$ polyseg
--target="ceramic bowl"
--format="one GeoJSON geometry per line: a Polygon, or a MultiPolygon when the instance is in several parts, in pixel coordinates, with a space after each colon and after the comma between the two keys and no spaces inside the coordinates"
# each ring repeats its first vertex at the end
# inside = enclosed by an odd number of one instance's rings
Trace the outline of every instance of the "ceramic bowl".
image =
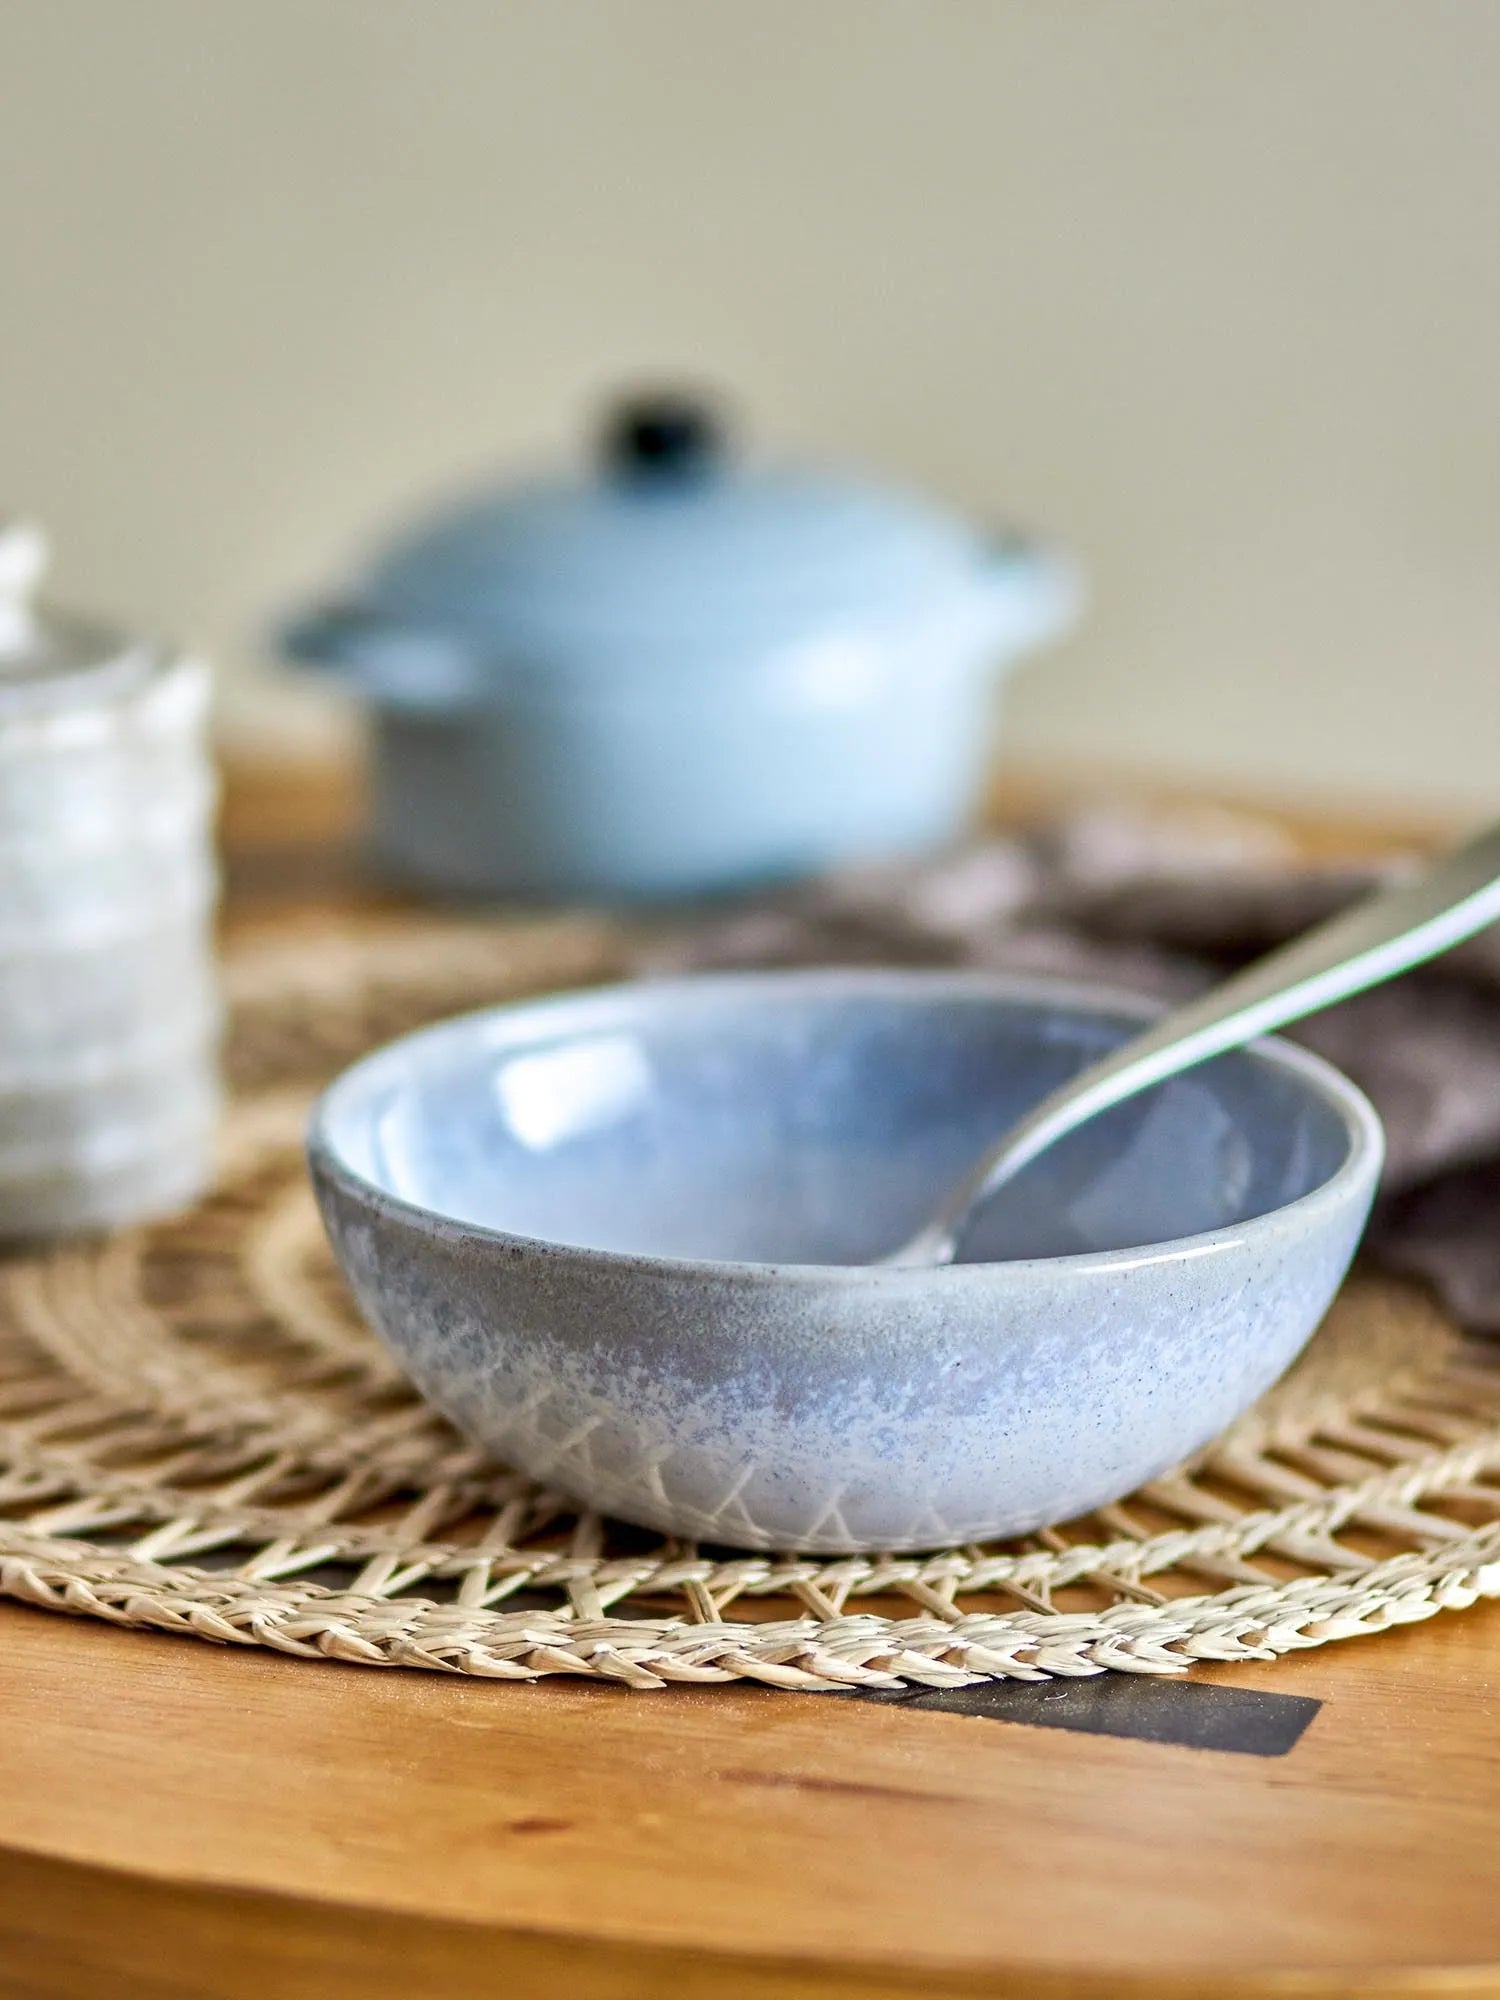
{"type": "Polygon", "coordinates": [[[1222,1059],[1075,1133],[996,1201],[953,1268],[872,1268],[867,1261],[905,1239],[982,1147],[1039,1096],[1131,1031],[1142,1008],[1058,985],[958,972],[841,970],[722,975],[588,992],[474,1014],[410,1035],[359,1063],[331,1086],[314,1115],[309,1154],[324,1221],[360,1303],[420,1389],[497,1456],[592,1507],[678,1535],[735,1546],[829,1552],[914,1548],[1023,1532],[1117,1498],[1206,1443],[1282,1373],[1317,1325],[1346,1270],[1371,1203],[1383,1152],[1376,1114],[1353,1086],[1313,1055],[1273,1041],[1222,1059]]]}

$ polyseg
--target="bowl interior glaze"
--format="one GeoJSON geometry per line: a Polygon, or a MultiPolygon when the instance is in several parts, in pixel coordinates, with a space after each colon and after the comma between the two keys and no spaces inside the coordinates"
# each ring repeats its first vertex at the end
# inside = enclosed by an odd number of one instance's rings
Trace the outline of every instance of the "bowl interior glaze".
{"type": "MultiPolygon", "coordinates": [[[[1045,1093],[1137,1028],[1146,1010],[1117,998],[982,974],[845,971],[718,975],[582,993],[465,1017],[408,1036],[348,1071],[323,1102],[318,1136],[345,1168],[401,1203],[486,1231],[647,1258],[831,1266],[869,1263],[913,1230],[981,1149],[1045,1093]]],[[[979,1262],[1119,1251],[1222,1231],[1310,1194],[1347,1164],[1360,1135],[1357,1109],[1329,1085],[1330,1072],[1285,1045],[1266,1043],[1179,1078],[1072,1135],[1013,1184],[974,1225],[962,1259],[979,1262]]]]}

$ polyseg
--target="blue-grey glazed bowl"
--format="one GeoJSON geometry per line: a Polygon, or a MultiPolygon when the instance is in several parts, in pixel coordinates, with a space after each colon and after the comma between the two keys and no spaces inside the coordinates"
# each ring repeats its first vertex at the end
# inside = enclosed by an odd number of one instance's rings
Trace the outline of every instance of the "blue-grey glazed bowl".
{"type": "Polygon", "coordinates": [[[868,1261],[906,1238],[982,1146],[1046,1091],[1132,1030],[1143,1009],[1058,985],[958,972],[833,970],[723,975],[586,992],[479,1013],[417,1032],[365,1059],[330,1086],[312,1120],[310,1162],[327,1230],[360,1303],[422,1391],[499,1457],[591,1506],[670,1533],[737,1546],[829,1552],[914,1548],[1022,1532],[1117,1498],[1206,1443],[1284,1371],[1319,1322],[1346,1269],[1369,1211],[1383,1152],[1376,1114],[1355,1087],[1314,1056],[1275,1041],[1220,1059],[1079,1131],[998,1198],[953,1268],[873,1268],[868,1261]]]}

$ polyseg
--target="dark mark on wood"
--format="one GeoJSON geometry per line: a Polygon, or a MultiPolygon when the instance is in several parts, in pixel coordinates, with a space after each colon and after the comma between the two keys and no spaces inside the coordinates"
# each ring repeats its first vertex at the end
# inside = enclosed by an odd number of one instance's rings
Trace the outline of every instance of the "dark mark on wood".
{"type": "Polygon", "coordinates": [[[955,1689],[850,1690],[853,1699],[891,1702],[908,1711],[947,1713],[1223,1752],[1271,1757],[1287,1755],[1323,1704],[1309,1697],[1200,1682],[1159,1679],[1127,1674],[1104,1674],[1095,1678],[1041,1682],[988,1682],[955,1689]]]}

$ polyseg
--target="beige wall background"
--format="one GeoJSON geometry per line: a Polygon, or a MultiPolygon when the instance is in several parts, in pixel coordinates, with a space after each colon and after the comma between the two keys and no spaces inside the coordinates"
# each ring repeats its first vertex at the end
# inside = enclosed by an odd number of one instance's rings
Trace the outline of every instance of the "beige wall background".
{"type": "Polygon", "coordinates": [[[432,489],[578,446],[586,410],[616,380],[677,370],[726,385],[765,442],[887,469],[982,515],[1039,522],[1076,543],[1094,578],[1086,632],[1014,684],[1010,745],[1031,757],[1116,763],[1297,795],[1367,796],[1470,813],[1500,810],[1500,13],[1492,0],[559,0],[0,0],[0,342],[0,501],[46,519],[58,545],[55,593],[186,634],[222,663],[226,729],[290,743],[332,728],[326,705],[292,698],[267,675],[257,637],[276,606],[340,568],[376,527],[432,489]]]}

